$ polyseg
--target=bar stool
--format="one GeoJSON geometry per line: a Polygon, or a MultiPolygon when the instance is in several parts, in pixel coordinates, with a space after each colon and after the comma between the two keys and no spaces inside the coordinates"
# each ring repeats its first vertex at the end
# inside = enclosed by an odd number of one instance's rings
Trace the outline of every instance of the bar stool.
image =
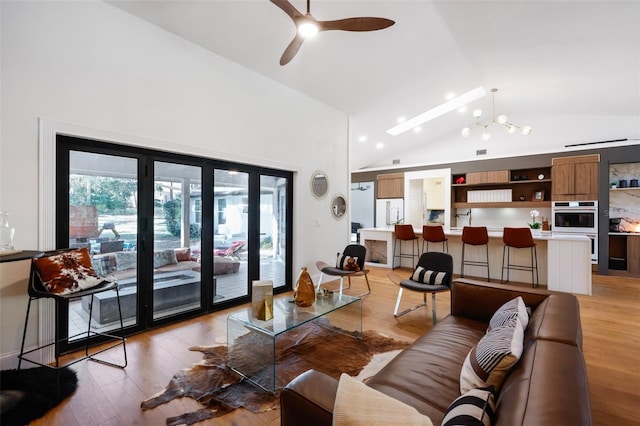
{"type": "Polygon", "coordinates": [[[418,237],[416,236],[412,225],[406,224],[404,225],[396,224],[394,230],[395,234],[395,238],[393,250],[392,269],[395,269],[395,258],[400,258],[400,267],[402,258],[411,258],[412,262],[412,267],[416,264],[415,257],[416,257],[415,248],[419,249],[418,237]],[[412,249],[412,254],[404,253],[402,251],[402,241],[411,241],[412,249]],[[396,249],[398,243],[400,247],[399,254],[396,249]]]}
{"type": "Polygon", "coordinates": [[[443,252],[448,253],[448,240],[444,233],[443,227],[440,225],[434,226],[424,225],[422,231],[423,241],[422,248],[422,252],[425,252],[425,241],[426,243],[427,251],[429,251],[429,242],[436,243],[442,243],[443,252]]]}
{"type": "Polygon", "coordinates": [[[466,265],[487,267],[487,281],[490,281],[489,259],[488,246],[489,239],[488,236],[488,232],[486,227],[478,227],[464,226],[462,234],[462,248],[461,271],[461,277],[464,277],[464,266],[466,265]],[[486,251],[486,261],[472,260],[465,260],[465,246],[468,245],[478,246],[485,245],[486,251]]]}
{"type": "Polygon", "coordinates": [[[529,228],[511,228],[505,227],[503,233],[503,243],[504,241],[502,267],[501,282],[505,283],[509,281],[509,269],[531,271],[532,281],[532,286],[537,288],[539,283],[536,246],[529,228]],[[519,249],[526,248],[530,248],[531,256],[531,266],[515,264],[510,264],[510,252],[511,248],[519,249]],[[507,269],[507,279],[504,281],[504,270],[507,269]],[[506,267],[505,264],[505,254],[506,256],[506,267]]]}

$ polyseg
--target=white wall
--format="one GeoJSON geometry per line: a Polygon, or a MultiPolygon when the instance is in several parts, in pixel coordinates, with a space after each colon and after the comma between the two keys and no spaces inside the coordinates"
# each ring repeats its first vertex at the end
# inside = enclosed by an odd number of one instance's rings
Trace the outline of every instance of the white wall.
{"type": "MultiPolygon", "coordinates": [[[[0,209],[9,211],[16,231],[15,245],[22,249],[48,249],[52,247],[38,247],[38,175],[38,119],[102,130],[126,140],[130,136],[153,148],[201,155],[297,171],[294,190],[294,279],[300,266],[312,267],[317,259],[331,259],[349,240],[349,218],[336,221],[330,214],[329,203],[334,192],[349,193],[348,148],[348,117],[341,113],[102,2],[24,2],[2,1],[0,5],[1,25],[1,68],[0,209]],[[311,195],[308,184],[312,170],[325,170],[331,182],[331,195],[318,201],[311,195]]],[[[0,264],[0,352],[3,369],[12,364],[19,346],[27,299],[26,286],[28,261],[14,264],[0,264]]]]}

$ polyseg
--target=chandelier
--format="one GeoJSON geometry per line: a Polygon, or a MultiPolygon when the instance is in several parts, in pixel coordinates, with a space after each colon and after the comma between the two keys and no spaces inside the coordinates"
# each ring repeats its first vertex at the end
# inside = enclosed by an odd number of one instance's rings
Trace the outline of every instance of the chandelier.
{"type": "Polygon", "coordinates": [[[481,123],[480,119],[482,115],[482,109],[473,109],[473,115],[476,120],[476,122],[462,129],[461,135],[466,138],[471,134],[472,128],[478,126],[483,128],[482,140],[486,141],[490,139],[491,135],[487,128],[494,123],[505,127],[508,133],[514,133],[519,129],[523,135],[528,135],[532,132],[532,128],[529,126],[525,126],[521,127],[509,122],[506,115],[498,115],[496,118],[495,109],[495,93],[499,90],[496,88],[491,88],[492,100],[492,116],[491,121],[485,124],[481,123]]]}

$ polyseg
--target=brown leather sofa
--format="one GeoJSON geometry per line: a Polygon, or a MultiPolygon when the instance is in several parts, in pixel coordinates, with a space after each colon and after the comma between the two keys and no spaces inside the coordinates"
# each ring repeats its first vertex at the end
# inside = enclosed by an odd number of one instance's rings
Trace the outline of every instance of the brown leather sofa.
{"type": "MultiPolygon", "coordinates": [[[[491,316],[505,302],[520,295],[532,312],[525,334],[523,355],[520,360],[509,373],[496,400],[496,414],[495,425],[592,425],[586,369],[582,349],[582,336],[578,302],[575,296],[567,294],[555,294],[535,289],[520,289],[462,279],[453,284],[451,296],[451,314],[414,342],[368,381],[368,385],[413,407],[439,425],[450,403],[459,396],[460,372],[466,355],[485,333],[491,316]]],[[[288,384],[281,393],[281,424],[285,426],[296,425],[331,425],[333,407],[338,381],[318,371],[311,370],[302,374],[288,384]]]]}

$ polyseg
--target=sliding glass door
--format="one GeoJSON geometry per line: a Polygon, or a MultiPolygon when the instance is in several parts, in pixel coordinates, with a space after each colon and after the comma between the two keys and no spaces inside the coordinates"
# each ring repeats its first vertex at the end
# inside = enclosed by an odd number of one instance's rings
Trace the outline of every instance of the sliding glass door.
{"type": "Polygon", "coordinates": [[[201,207],[202,203],[202,168],[181,164],[157,161],[154,164],[153,265],[153,293],[153,320],[201,308],[201,264],[198,260],[200,249],[202,221],[201,207]]]}
{"type": "Polygon", "coordinates": [[[214,293],[213,298],[215,304],[249,296],[249,288],[247,284],[249,251],[248,239],[249,227],[249,173],[234,170],[214,169],[214,213],[213,217],[214,233],[213,238],[214,246],[213,257],[214,293]]]}
{"type": "MultiPolygon", "coordinates": [[[[291,261],[292,197],[292,173],[256,166],[188,156],[58,135],[56,166],[57,170],[56,247],[88,248],[94,268],[100,276],[118,283],[126,331],[131,333],[250,301],[252,280],[272,279],[276,293],[292,289],[291,261]]],[[[63,339],[87,328],[88,323],[89,301],[80,298],[69,303],[68,312],[62,312],[56,325],[58,335],[63,339]]],[[[116,300],[114,292],[93,303],[92,326],[104,330],[114,329],[118,321],[116,300]]],[[[67,339],[62,351],[74,349],[83,343],[80,338],[74,341],[67,339]]]]}
{"type": "MultiPolygon", "coordinates": [[[[87,248],[92,256],[93,267],[98,275],[106,279],[119,282],[124,324],[130,327],[138,323],[137,309],[138,303],[138,267],[136,250],[138,231],[138,159],[129,157],[71,150],[67,157],[69,162],[68,185],[68,243],[64,246],[72,248],[87,248]]],[[[114,329],[120,326],[115,292],[106,292],[95,298],[92,324],[103,331],[114,329]]],[[[67,336],[73,336],[87,330],[91,297],[71,299],[68,309],[67,336]]]]}

